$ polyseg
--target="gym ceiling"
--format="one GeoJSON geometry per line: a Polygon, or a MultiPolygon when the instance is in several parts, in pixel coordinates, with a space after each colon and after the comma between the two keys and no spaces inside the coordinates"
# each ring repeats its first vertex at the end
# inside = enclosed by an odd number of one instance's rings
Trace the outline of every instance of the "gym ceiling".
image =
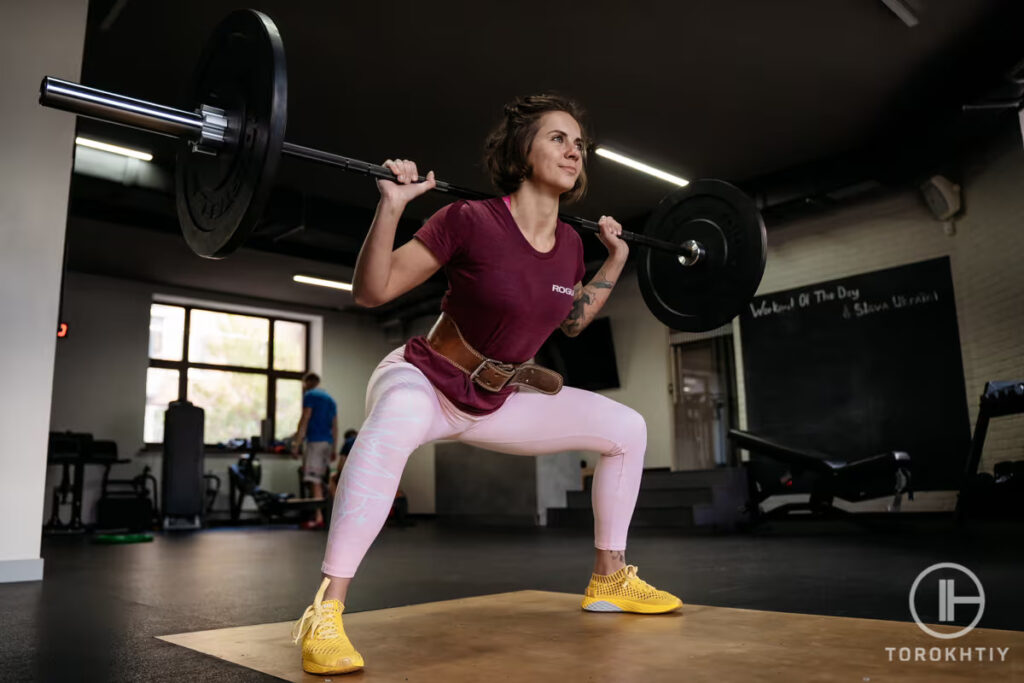
{"type": "MultiPolygon", "coordinates": [[[[587,108],[594,141],[686,178],[716,177],[738,184],[760,202],[770,232],[773,223],[875,194],[909,187],[938,171],[956,176],[967,149],[1015,125],[1015,107],[963,110],[963,105],[1017,103],[1022,89],[1010,78],[1024,54],[1019,37],[1024,3],[1007,0],[750,0],[577,3],[253,1],[248,5],[270,14],[280,29],[288,59],[288,141],[378,163],[389,157],[409,157],[449,182],[491,192],[480,161],[482,140],[512,96],[547,90],[573,95],[587,108]]],[[[290,283],[295,271],[347,280],[377,201],[373,180],[286,158],[258,236],[225,262],[200,259],[184,247],[175,218],[173,187],[73,174],[67,262],[72,270],[327,308],[350,308],[348,294],[290,283]]],[[[177,107],[185,105],[193,68],[212,27],[239,4],[236,0],[93,0],[90,4],[82,74],[55,74],[96,87],[177,107]]],[[[646,215],[672,186],[592,155],[589,196],[568,210],[584,217],[613,214],[631,230],[642,231],[646,215]]],[[[77,134],[152,152],[157,172],[172,178],[176,141],[81,118],[77,134]]],[[[440,276],[379,314],[404,316],[434,310],[444,281],[440,276]]],[[[410,205],[400,239],[451,198],[435,194],[410,205]]],[[[588,261],[601,259],[601,245],[586,235],[588,261]]]]}

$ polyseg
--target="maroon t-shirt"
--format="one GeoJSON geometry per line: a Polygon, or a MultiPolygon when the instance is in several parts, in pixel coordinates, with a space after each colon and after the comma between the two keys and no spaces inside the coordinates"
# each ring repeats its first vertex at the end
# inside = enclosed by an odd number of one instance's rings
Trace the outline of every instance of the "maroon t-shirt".
{"type": "MultiPolygon", "coordinates": [[[[525,362],[532,358],[549,335],[560,326],[572,308],[574,286],[584,275],[582,238],[567,224],[558,220],[555,246],[546,254],[535,250],[520,231],[504,201],[500,198],[478,201],[458,201],[443,208],[433,215],[415,235],[443,265],[450,284],[440,307],[454,319],[466,341],[477,351],[494,360],[511,363],[525,362]]],[[[405,359],[420,369],[443,394],[464,412],[480,415],[496,411],[516,388],[507,387],[498,392],[490,392],[470,381],[469,376],[431,348],[423,335],[407,341],[405,359]]]]}

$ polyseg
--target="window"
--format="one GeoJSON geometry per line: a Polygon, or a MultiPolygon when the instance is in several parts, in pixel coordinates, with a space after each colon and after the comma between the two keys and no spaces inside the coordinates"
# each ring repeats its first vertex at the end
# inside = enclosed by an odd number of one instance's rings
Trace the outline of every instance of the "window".
{"type": "Polygon", "coordinates": [[[309,324],[305,322],[186,306],[152,303],[151,310],[144,435],[147,445],[163,442],[164,412],[170,402],[182,397],[205,410],[205,442],[212,445],[262,434],[262,421],[269,420],[274,438],[280,440],[293,434],[301,413],[302,392],[301,379],[308,368],[309,324]]]}

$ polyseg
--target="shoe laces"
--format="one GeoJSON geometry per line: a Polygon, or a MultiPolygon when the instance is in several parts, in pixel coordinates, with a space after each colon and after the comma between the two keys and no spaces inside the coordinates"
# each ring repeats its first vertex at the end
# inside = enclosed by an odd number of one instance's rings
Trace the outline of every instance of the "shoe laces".
{"type": "Polygon", "coordinates": [[[322,604],[323,596],[330,579],[324,578],[312,604],[307,607],[302,617],[293,625],[292,634],[293,642],[297,644],[305,635],[308,631],[312,631],[313,637],[317,639],[332,639],[338,637],[339,633],[337,627],[336,610],[324,608],[322,604]]]}
{"type": "Polygon", "coordinates": [[[655,588],[638,577],[637,572],[637,566],[633,565],[627,565],[626,570],[626,574],[621,584],[620,588],[625,589],[632,585],[633,590],[643,593],[650,593],[657,592],[655,588]]]}

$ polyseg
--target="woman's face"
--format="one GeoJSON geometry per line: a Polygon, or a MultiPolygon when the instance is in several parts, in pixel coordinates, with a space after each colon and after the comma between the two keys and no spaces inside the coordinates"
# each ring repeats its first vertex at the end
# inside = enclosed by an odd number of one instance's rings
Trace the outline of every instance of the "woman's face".
{"type": "Polygon", "coordinates": [[[569,113],[561,111],[551,111],[542,115],[535,135],[528,151],[527,160],[532,170],[529,180],[533,183],[557,189],[559,194],[570,191],[574,186],[582,170],[583,156],[583,142],[580,126],[569,113]]]}

